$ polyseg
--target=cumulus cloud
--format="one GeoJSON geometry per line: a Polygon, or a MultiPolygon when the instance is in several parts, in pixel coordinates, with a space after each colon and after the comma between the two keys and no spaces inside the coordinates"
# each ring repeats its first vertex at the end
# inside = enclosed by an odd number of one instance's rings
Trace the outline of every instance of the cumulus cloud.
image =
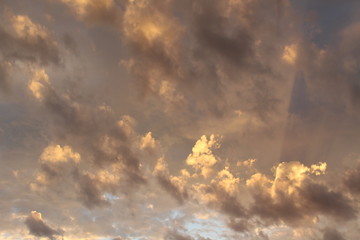
{"type": "Polygon", "coordinates": [[[155,153],[156,149],[158,145],[158,144],[154,138],[152,137],[152,133],[150,132],[149,131],[146,135],[141,138],[140,143],[140,148],[141,150],[145,150],[151,153],[155,153]]]}
{"type": "Polygon", "coordinates": [[[212,149],[220,147],[219,146],[218,138],[217,140],[215,136],[216,135],[211,135],[208,139],[204,134],[196,143],[192,149],[192,153],[187,157],[186,162],[189,165],[193,167],[196,171],[200,171],[200,173],[203,177],[208,178],[212,172],[212,167],[216,164],[218,160],[216,158],[213,154],[212,149]]]}
{"type": "Polygon", "coordinates": [[[66,162],[70,160],[70,159],[74,161],[75,162],[79,162],[80,160],[80,154],[73,151],[69,146],[65,146],[63,147],[59,145],[51,145],[47,147],[46,147],[42,153],[40,157],[40,161],[47,162],[66,162]]]}

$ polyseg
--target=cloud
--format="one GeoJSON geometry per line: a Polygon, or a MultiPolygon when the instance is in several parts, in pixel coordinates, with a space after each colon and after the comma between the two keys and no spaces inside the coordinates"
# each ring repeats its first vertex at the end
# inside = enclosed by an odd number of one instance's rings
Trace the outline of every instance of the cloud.
{"type": "Polygon", "coordinates": [[[34,211],[33,210],[27,218],[26,217],[25,223],[29,230],[31,235],[33,235],[39,237],[46,237],[51,240],[57,238],[54,236],[58,235],[62,235],[64,231],[60,230],[56,230],[46,224],[42,218],[42,217],[41,213],[34,211]]]}
{"type": "Polygon", "coordinates": [[[305,200],[310,208],[315,210],[322,214],[331,216],[336,219],[347,220],[355,219],[357,214],[357,210],[352,206],[350,200],[341,193],[330,190],[327,186],[319,184],[306,184],[303,189],[300,190],[302,196],[305,200]]]}
{"type": "Polygon", "coordinates": [[[152,133],[150,132],[149,131],[146,135],[141,138],[140,143],[140,149],[145,150],[153,154],[157,147],[157,143],[155,139],[152,137],[152,133]]]}
{"type": "Polygon", "coordinates": [[[0,34],[1,38],[0,45],[0,51],[2,58],[8,61],[14,61],[18,60],[28,62],[33,62],[46,65],[50,64],[59,65],[61,61],[60,52],[56,42],[46,28],[34,22],[26,15],[14,15],[10,12],[7,12],[3,17],[9,23],[6,27],[1,23],[0,28],[0,34]]]}
{"type": "Polygon", "coordinates": [[[192,10],[193,32],[199,46],[203,46],[207,51],[212,51],[217,55],[238,66],[243,66],[247,64],[247,59],[251,59],[251,55],[254,55],[253,50],[254,42],[251,31],[246,24],[242,24],[238,22],[234,24],[229,24],[229,18],[232,18],[230,7],[238,8],[235,3],[232,7],[232,3],[228,2],[221,3],[216,1],[212,1],[211,4],[204,4],[204,1],[198,1],[194,3],[192,10]]]}
{"type": "Polygon", "coordinates": [[[79,178],[78,181],[78,188],[80,199],[84,204],[87,207],[91,209],[95,207],[99,207],[109,205],[109,203],[105,198],[97,180],[98,179],[91,178],[89,174],[84,174],[79,176],[75,176],[75,178],[79,178]]]}
{"type": "MultiPolygon", "coordinates": [[[[293,19],[285,19],[285,15],[279,16],[276,9],[288,10],[285,1],[278,1],[278,6],[272,2],[260,4],[260,1],[251,2],[217,1],[206,2],[201,0],[180,2],[174,1],[169,1],[161,5],[156,2],[150,5],[150,1],[133,2],[125,8],[123,29],[125,41],[129,43],[133,52],[126,65],[129,71],[139,83],[140,88],[144,95],[154,94],[167,101],[167,95],[162,94],[163,85],[164,81],[174,87],[185,103],[192,96],[196,96],[195,109],[211,116],[224,117],[238,102],[242,102],[240,109],[244,111],[258,114],[263,117],[280,105],[272,86],[276,81],[271,75],[281,75],[277,66],[271,64],[265,60],[271,57],[268,51],[272,51],[272,62],[277,58],[280,63],[286,37],[282,36],[284,40],[280,37],[282,25],[286,28],[286,20],[290,23],[293,19]],[[279,25],[267,24],[275,20],[279,21],[279,25]],[[172,8],[176,6],[177,15],[172,14],[172,8]],[[264,15],[260,13],[271,10],[271,14],[264,15]],[[258,75],[255,79],[250,76],[254,73],[258,75]],[[256,91],[260,94],[247,94],[256,91]]],[[[189,111],[185,104],[184,111],[189,111]]]]}
{"type": "Polygon", "coordinates": [[[7,91],[9,87],[9,83],[8,81],[9,75],[8,70],[9,72],[9,63],[5,61],[0,61],[0,87],[1,91],[6,92],[8,92],[7,91]]]}
{"type": "Polygon", "coordinates": [[[205,204],[211,208],[218,210],[231,217],[240,218],[247,216],[247,209],[243,207],[239,199],[240,194],[239,196],[240,179],[233,176],[233,174],[228,170],[230,169],[226,167],[225,169],[219,171],[216,176],[208,183],[201,183],[202,181],[195,183],[192,187],[195,192],[196,199],[201,203],[199,204],[205,204]]]}
{"type": "Polygon", "coordinates": [[[65,162],[69,161],[69,159],[73,160],[75,162],[79,162],[81,157],[79,153],[73,152],[71,148],[69,146],[65,146],[63,147],[59,145],[51,145],[47,147],[46,147],[42,153],[40,157],[40,161],[45,162],[54,162],[52,163],[61,162],[65,162]]]}
{"type": "Polygon", "coordinates": [[[193,240],[195,239],[190,236],[186,235],[184,235],[182,234],[177,231],[168,231],[164,238],[166,240],[193,240]]]}
{"type": "Polygon", "coordinates": [[[67,33],[65,33],[62,38],[62,40],[65,46],[68,50],[74,54],[77,54],[78,52],[78,44],[76,40],[72,37],[73,36],[67,33]]]}
{"type": "Polygon", "coordinates": [[[227,223],[228,227],[229,227],[233,230],[237,232],[244,232],[248,231],[249,227],[249,225],[247,221],[246,220],[242,220],[230,219],[231,220],[227,223]]]}
{"type": "Polygon", "coordinates": [[[339,232],[335,229],[326,228],[323,233],[323,239],[326,240],[343,240],[345,239],[340,232],[339,232]]]}
{"type": "Polygon", "coordinates": [[[119,24],[120,16],[120,9],[114,0],[74,0],[76,1],[70,0],[60,0],[69,7],[78,18],[92,24],[100,24],[98,23],[106,24],[115,25],[119,24]]]}
{"type": "Polygon", "coordinates": [[[344,185],[353,193],[355,194],[359,194],[360,192],[360,184],[359,186],[360,180],[360,169],[358,166],[357,168],[346,171],[345,174],[343,181],[344,181],[344,185]]]}
{"type": "Polygon", "coordinates": [[[189,176],[187,171],[182,171],[182,175],[178,176],[174,176],[170,175],[168,168],[168,166],[163,157],[162,157],[158,159],[158,160],[153,173],[156,177],[161,187],[170,194],[173,198],[177,200],[179,204],[183,204],[189,197],[187,189],[186,190],[187,179],[189,176]]]}
{"type": "Polygon", "coordinates": [[[200,173],[203,177],[208,178],[212,172],[212,167],[216,164],[218,160],[216,158],[213,154],[212,149],[215,149],[220,147],[218,138],[217,140],[215,136],[216,135],[211,135],[208,139],[204,134],[196,143],[192,149],[192,153],[187,157],[186,162],[189,165],[193,167],[196,171],[200,171],[200,173]]]}
{"type": "MultiPolygon", "coordinates": [[[[74,141],[70,141],[71,145],[75,147],[81,152],[85,154],[84,158],[94,162],[100,168],[107,166],[108,164],[121,163],[123,167],[122,172],[128,176],[130,184],[144,183],[145,179],[141,176],[140,169],[140,161],[133,151],[132,146],[135,138],[133,128],[134,120],[130,117],[125,115],[118,121],[112,116],[113,112],[103,112],[101,108],[92,108],[91,104],[79,101],[79,96],[75,95],[68,91],[64,93],[56,90],[52,85],[46,72],[42,69],[34,73],[34,77],[29,84],[31,90],[44,108],[44,113],[50,117],[53,125],[53,133],[55,137],[63,136],[70,136],[75,137],[74,141]]],[[[68,148],[68,155],[70,153],[68,148]]]]}
{"type": "Polygon", "coordinates": [[[35,182],[30,185],[33,191],[49,191],[54,194],[59,193],[65,194],[72,199],[75,192],[79,199],[86,207],[91,208],[108,206],[110,202],[105,197],[106,192],[116,195],[120,192],[131,191],[134,185],[143,185],[146,181],[140,168],[140,161],[134,148],[139,137],[134,130],[135,120],[126,115],[117,120],[114,116],[112,111],[105,111],[100,107],[93,108],[91,104],[80,101],[79,97],[70,91],[63,92],[56,89],[44,69],[34,71],[34,76],[28,86],[42,108],[43,113],[50,118],[50,133],[54,140],[62,142],[66,139],[67,145],[51,144],[44,149],[40,157],[40,169],[35,182]],[[120,177],[125,176],[120,183],[120,177]],[[89,117],[94,119],[88,122],[89,117]],[[120,185],[122,190],[119,190],[120,185]]]}
{"type": "Polygon", "coordinates": [[[292,44],[292,45],[285,46],[284,51],[282,57],[282,59],[286,61],[291,64],[294,64],[296,60],[297,56],[297,46],[296,44],[292,44]]]}
{"type": "Polygon", "coordinates": [[[46,73],[44,69],[37,69],[39,70],[34,70],[34,74],[33,79],[30,80],[28,86],[29,90],[31,91],[33,95],[36,99],[41,100],[43,97],[44,91],[45,91],[47,86],[44,86],[50,84],[48,75],[46,73]]]}
{"type": "Polygon", "coordinates": [[[358,216],[359,168],[353,168],[343,173],[338,164],[349,165],[356,161],[359,151],[359,61],[359,22],[350,15],[350,6],[356,13],[355,0],[335,6],[335,0],[320,10],[320,4],[306,0],[299,3],[288,0],[221,0],[164,0],[78,0],[38,1],[14,0],[0,2],[4,10],[0,24],[0,86],[5,92],[0,105],[0,146],[5,167],[0,169],[0,190],[4,197],[1,202],[0,236],[23,239],[27,236],[19,222],[25,215],[30,234],[51,239],[61,236],[62,232],[47,224],[38,213],[28,214],[29,209],[38,209],[57,217],[57,221],[65,230],[69,239],[133,238],[154,239],[243,239],[342,239],[356,235],[356,220],[358,216]],[[337,17],[345,12],[349,17],[346,23],[337,17]],[[323,226],[341,226],[335,230],[323,226]],[[328,19],[340,20],[333,25],[328,19]],[[315,4],[319,9],[309,9],[315,4]]]}
{"type": "Polygon", "coordinates": [[[251,212],[259,216],[265,220],[268,219],[274,221],[282,221],[290,225],[297,225],[304,221],[308,221],[320,214],[330,216],[335,219],[350,220],[356,218],[356,211],[351,204],[350,200],[341,193],[331,190],[328,186],[315,182],[309,177],[313,171],[315,175],[319,174],[316,170],[322,167],[322,174],[325,170],[324,164],[314,165],[310,168],[298,162],[290,162],[288,163],[280,163],[275,170],[275,177],[273,180],[259,173],[254,174],[251,178],[247,180],[246,184],[253,196],[254,202],[251,208],[251,212]]]}

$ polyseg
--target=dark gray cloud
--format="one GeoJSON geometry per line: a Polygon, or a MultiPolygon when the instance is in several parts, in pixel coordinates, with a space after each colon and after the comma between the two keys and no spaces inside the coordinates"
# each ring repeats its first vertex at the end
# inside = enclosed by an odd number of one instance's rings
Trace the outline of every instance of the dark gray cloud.
{"type": "Polygon", "coordinates": [[[217,203],[220,205],[220,209],[226,214],[233,217],[246,217],[246,210],[242,205],[239,200],[235,197],[231,196],[228,194],[224,192],[221,191],[217,193],[219,202],[217,203]]]}
{"type": "Polygon", "coordinates": [[[62,40],[66,48],[74,54],[77,54],[78,52],[78,45],[76,41],[69,33],[65,33],[63,36],[62,40]]]}
{"type": "Polygon", "coordinates": [[[346,220],[355,219],[357,214],[357,210],[352,206],[350,200],[344,196],[341,192],[336,192],[330,189],[327,186],[319,184],[311,183],[306,185],[300,191],[301,196],[303,196],[306,202],[305,205],[314,211],[318,212],[324,215],[328,215],[340,220],[346,220]]]}
{"type": "Polygon", "coordinates": [[[215,1],[208,2],[202,1],[197,1],[193,3],[192,14],[192,25],[195,38],[199,47],[204,48],[203,51],[212,51],[217,55],[229,61],[239,67],[244,67],[250,63],[246,62],[254,58],[254,53],[253,49],[255,42],[252,36],[251,29],[248,29],[248,26],[236,25],[240,23],[230,21],[233,16],[224,16],[222,12],[224,6],[223,6],[221,2],[215,1]]]}
{"type": "Polygon", "coordinates": [[[345,239],[342,234],[335,229],[327,228],[323,231],[323,240],[343,240],[345,239]]]}
{"type": "Polygon", "coordinates": [[[248,224],[247,220],[241,219],[237,219],[231,218],[229,222],[227,223],[228,227],[237,232],[245,232],[249,230],[249,222],[248,224]]]}
{"type": "Polygon", "coordinates": [[[189,195],[186,189],[182,190],[171,181],[170,176],[162,172],[158,173],[157,174],[157,178],[158,182],[163,189],[168,193],[175,199],[176,199],[179,204],[181,204],[185,203],[185,201],[189,199],[189,195]]]}
{"type": "Polygon", "coordinates": [[[323,185],[311,183],[300,188],[299,191],[300,196],[297,198],[280,193],[277,200],[275,200],[265,194],[261,194],[259,193],[254,196],[255,201],[251,209],[252,213],[258,215],[265,220],[268,219],[272,221],[283,221],[291,225],[297,225],[310,216],[323,215],[329,216],[339,220],[350,220],[356,218],[356,210],[351,204],[350,200],[345,197],[342,193],[332,191],[327,187],[323,185]]]}
{"type": "Polygon", "coordinates": [[[6,62],[1,61],[0,64],[0,88],[2,92],[7,92],[9,87],[8,84],[8,72],[6,64],[6,62]]]}
{"type": "MultiPolygon", "coordinates": [[[[284,222],[291,226],[300,226],[305,223],[310,219],[319,216],[324,216],[329,217],[335,221],[348,221],[357,218],[357,210],[351,200],[342,191],[334,191],[330,186],[317,182],[308,176],[310,169],[305,167],[297,162],[291,162],[287,163],[281,163],[276,169],[274,182],[264,176],[257,174],[252,176],[247,183],[253,197],[253,202],[250,207],[250,212],[258,216],[263,220],[265,224],[272,224],[272,222],[284,222]]],[[[315,169],[313,164],[312,168],[315,169]]]]}
{"type": "Polygon", "coordinates": [[[55,236],[58,235],[62,235],[64,231],[60,230],[56,230],[51,227],[44,222],[41,216],[41,213],[39,213],[35,211],[32,211],[29,216],[26,218],[25,223],[29,230],[32,235],[39,237],[47,237],[47,238],[52,240],[56,238],[55,236]]]}
{"type": "Polygon", "coordinates": [[[91,178],[88,174],[85,174],[81,176],[77,176],[78,180],[78,188],[80,199],[84,204],[87,207],[91,209],[91,208],[104,206],[109,205],[109,202],[104,199],[103,193],[100,188],[99,184],[96,180],[91,178]]]}
{"type": "Polygon", "coordinates": [[[360,168],[358,167],[350,170],[346,170],[345,175],[343,181],[344,181],[344,185],[354,194],[359,194],[360,192],[360,168]]]}
{"type": "Polygon", "coordinates": [[[175,230],[172,231],[168,231],[166,235],[164,236],[164,240],[193,240],[195,239],[190,236],[182,234],[175,230]]]}

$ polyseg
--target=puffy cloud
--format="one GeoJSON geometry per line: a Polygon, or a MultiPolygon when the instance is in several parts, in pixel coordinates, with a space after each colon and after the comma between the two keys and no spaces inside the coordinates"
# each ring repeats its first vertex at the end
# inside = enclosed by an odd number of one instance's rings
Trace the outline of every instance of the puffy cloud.
{"type": "Polygon", "coordinates": [[[228,168],[226,168],[218,172],[216,178],[213,180],[212,181],[213,184],[217,184],[219,188],[223,189],[225,192],[231,195],[235,195],[238,191],[239,183],[240,183],[240,179],[233,176],[232,173],[230,173],[228,168]]]}
{"type": "Polygon", "coordinates": [[[29,230],[32,235],[39,237],[47,237],[47,238],[52,240],[56,238],[55,236],[58,235],[62,235],[64,231],[60,230],[56,230],[45,223],[40,212],[32,211],[28,217],[26,218],[25,223],[29,230]]]}
{"type": "Polygon", "coordinates": [[[38,37],[39,38],[45,39],[49,37],[48,34],[47,30],[43,27],[31,21],[31,20],[28,16],[20,15],[16,15],[11,17],[11,19],[12,27],[16,35],[17,36],[21,38],[25,39],[30,42],[37,41],[38,37]]]}
{"type": "Polygon", "coordinates": [[[34,75],[32,79],[30,81],[28,85],[29,90],[30,90],[36,99],[41,100],[43,97],[44,91],[45,91],[47,86],[46,85],[50,84],[48,75],[47,74],[44,69],[34,70],[34,75]]]}
{"type": "Polygon", "coordinates": [[[253,165],[256,161],[256,159],[248,159],[244,161],[240,161],[236,163],[238,164],[235,164],[240,167],[241,166],[248,167],[252,167],[253,165]]]}
{"type": "Polygon", "coordinates": [[[218,161],[214,154],[213,155],[212,149],[215,149],[219,147],[219,141],[214,135],[210,135],[209,140],[204,134],[195,144],[193,148],[192,149],[192,153],[187,157],[186,162],[189,165],[193,167],[196,171],[200,171],[201,175],[206,178],[208,178],[211,174],[213,172],[212,168],[218,161]]]}
{"type": "Polygon", "coordinates": [[[140,149],[150,151],[148,152],[153,152],[155,151],[157,147],[157,143],[155,139],[152,137],[152,133],[150,132],[149,131],[146,135],[141,138],[140,143],[140,149]]]}
{"type": "Polygon", "coordinates": [[[46,147],[42,153],[40,157],[40,161],[47,162],[65,162],[69,161],[69,159],[73,160],[75,162],[79,162],[80,160],[80,154],[75,152],[68,146],[53,145],[49,145],[51,146],[46,147]]]}

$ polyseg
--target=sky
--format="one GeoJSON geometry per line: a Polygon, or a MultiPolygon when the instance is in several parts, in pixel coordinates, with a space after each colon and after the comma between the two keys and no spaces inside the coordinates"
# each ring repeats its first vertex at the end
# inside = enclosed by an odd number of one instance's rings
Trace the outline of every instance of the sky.
{"type": "Polygon", "coordinates": [[[333,240],[358,239],[360,231],[360,2],[356,0],[40,0],[0,0],[0,239],[9,240],[231,240],[333,240]]]}

